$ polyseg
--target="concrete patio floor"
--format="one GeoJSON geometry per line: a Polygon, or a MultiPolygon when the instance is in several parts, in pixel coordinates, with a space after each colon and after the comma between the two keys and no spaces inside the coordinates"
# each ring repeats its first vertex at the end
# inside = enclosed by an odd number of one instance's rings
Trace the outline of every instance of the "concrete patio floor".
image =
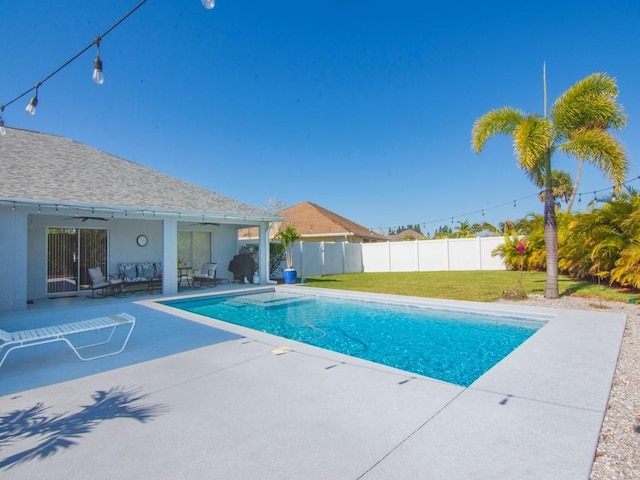
{"type": "MultiPolygon", "coordinates": [[[[394,297],[389,300],[528,316],[543,316],[549,323],[467,389],[226,323],[153,304],[159,295],[148,298],[136,297],[93,301],[95,313],[118,313],[135,307],[192,320],[240,337],[42,387],[0,396],[0,471],[4,479],[111,478],[195,479],[447,479],[588,479],[606,406],[626,318],[622,314],[394,297]],[[279,345],[292,348],[288,354],[271,353],[279,345]]],[[[11,321],[70,312],[77,303],[56,300],[11,316],[11,321]]],[[[317,294],[338,293],[295,285],[317,294]]],[[[221,293],[224,287],[200,292],[206,294],[221,293]]],[[[8,317],[0,315],[0,328],[8,317]]],[[[367,298],[366,294],[344,294],[367,298]]]]}

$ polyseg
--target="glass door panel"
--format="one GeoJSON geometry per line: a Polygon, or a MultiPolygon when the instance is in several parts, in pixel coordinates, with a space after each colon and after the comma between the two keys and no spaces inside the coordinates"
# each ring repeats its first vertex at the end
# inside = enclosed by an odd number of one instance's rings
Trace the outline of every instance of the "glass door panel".
{"type": "Polygon", "coordinates": [[[74,292],[78,291],[77,262],[78,240],[78,233],[77,229],[48,228],[47,238],[47,294],[74,292]]]}
{"type": "Polygon", "coordinates": [[[47,232],[47,294],[54,294],[74,292],[90,288],[87,269],[96,266],[100,266],[104,274],[108,276],[107,265],[107,229],[49,228],[47,232]]]}

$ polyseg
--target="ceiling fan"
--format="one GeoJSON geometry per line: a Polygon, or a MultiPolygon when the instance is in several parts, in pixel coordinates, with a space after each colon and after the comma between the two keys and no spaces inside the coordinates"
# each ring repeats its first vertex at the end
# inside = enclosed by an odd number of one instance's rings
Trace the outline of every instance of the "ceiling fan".
{"type": "Polygon", "coordinates": [[[205,222],[198,222],[200,223],[195,223],[188,225],[191,226],[201,225],[210,226],[217,226],[221,225],[219,223],[205,222]]]}
{"type": "Polygon", "coordinates": [[[91,216],[76,216],[72,217],[68,217],[64,218],[64,220],[68,220],[77,219],[82,220],[80,221],[85,222],[89,220],[108,221],[109,219],[110,218],[91,216]]]}

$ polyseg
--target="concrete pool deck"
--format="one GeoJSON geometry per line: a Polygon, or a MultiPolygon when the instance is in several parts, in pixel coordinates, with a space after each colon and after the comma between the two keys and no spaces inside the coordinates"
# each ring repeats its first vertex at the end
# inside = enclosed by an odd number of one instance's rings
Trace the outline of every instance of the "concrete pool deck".
{"type": "MultiPolygon", "coordinates": [[[[155,304],[150,300],[136,301],[136,308],[152,308],[160,314],[174,314],[241,337],[59,383],[0,396],[0,468],[3,478],[125,478],[325,479],[588,479],[591,468],[627,317],[620,313],[549,309],[505,304],[486,304],[384,296],[395,301],[423,303],[438,307],[503,313],[518,316],[543,316],[549,323],[467,389],[244,328],[155,304]],[[277,355],[271,350],[284,345],[292,351],[277,355]]],[[[139,298],[98,300],[95,310],[123,311],[139,298]]],[[[61,307],[42,309],[41,315],[59,316],[61,307]]],[[[295,286],[311,293],[338,294],[331,291],[295,286]]],[[[369,295],[340,292],[350,296],[365,297],[369,295]]],[[[217,288],[202,293],[219,293],[217,288]]]]}

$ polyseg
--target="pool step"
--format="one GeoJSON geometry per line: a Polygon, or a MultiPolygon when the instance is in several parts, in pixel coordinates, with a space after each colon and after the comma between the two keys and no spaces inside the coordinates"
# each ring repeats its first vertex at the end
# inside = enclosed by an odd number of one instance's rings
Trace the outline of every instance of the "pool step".
{"type": "Polygon", "coordinates": [[[263,294],[254,294],[245,296],[241,295],[224,301],[225,305],[230,305],[238,307],[249,306],[247,305],[258,306],[264,308],[275,308],[305,303],[313,300],[313,298],[296,295],[289,296],[279,295],[275,295],[272,293],[267,293],[263,294]]]}

